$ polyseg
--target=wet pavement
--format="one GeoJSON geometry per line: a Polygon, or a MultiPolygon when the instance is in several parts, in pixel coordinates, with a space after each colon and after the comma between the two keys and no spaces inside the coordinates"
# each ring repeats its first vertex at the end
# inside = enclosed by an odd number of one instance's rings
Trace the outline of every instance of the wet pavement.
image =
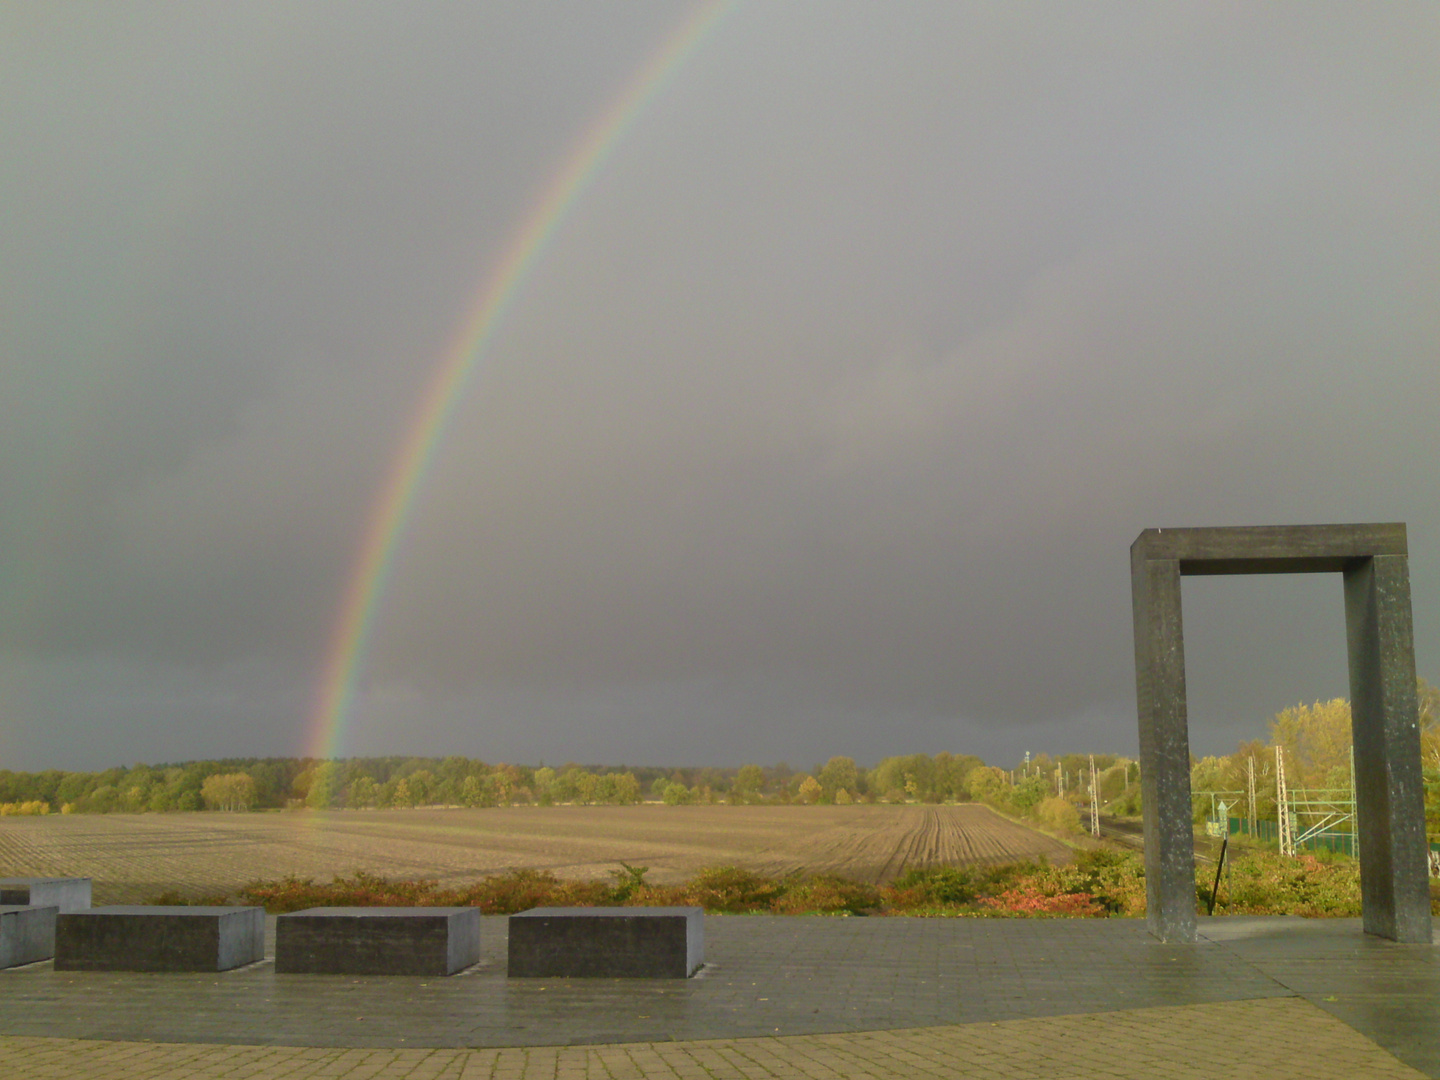
{"type": "Polygon", "coordinates": [[[450,978],[278,975],[271,960],[222,974],[145,974],[54,971],[48,962],[0,972],[0,1036],[250,1046],[346,1048],[562,1047],[752,1039],[992,1024],[1171,1007],[1302,999],[1423,1074],[1440,1078],[1440,946],[1399,945],[1362,934],[1359,920],[1306,920],[1285,917],[1201,919],[1198,945],[1165,945],[1150,939],[1140,920],[842,918],[709,915],[705,922],[706,967],[692,980],[510,980],[505,977],[505,918],[483,918],[481,964],[450,978]]]}

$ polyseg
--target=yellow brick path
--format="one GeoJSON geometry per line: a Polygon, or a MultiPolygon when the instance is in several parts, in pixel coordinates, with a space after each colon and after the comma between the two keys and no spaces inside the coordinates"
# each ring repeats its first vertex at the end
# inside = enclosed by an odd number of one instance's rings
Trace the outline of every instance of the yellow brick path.
{"type": "Polygon", "coordinates": [[[1305,1077],[1309,1080],[1414,1080],[1425,1077],[1340,1021],[1300,998],[1270,998],[1203,1005],[1153,1008],[1061,1017],[859,1033],[582,1046],[491,1049],[348,1049],[153,1043],[0,1036],[0,1075],[37,1080],[270,1080],[341,1077],[351,1080],[841,1080],[943,1080],[990,1077],[1006,1080],[1147,1080],[1305,1077]]]}

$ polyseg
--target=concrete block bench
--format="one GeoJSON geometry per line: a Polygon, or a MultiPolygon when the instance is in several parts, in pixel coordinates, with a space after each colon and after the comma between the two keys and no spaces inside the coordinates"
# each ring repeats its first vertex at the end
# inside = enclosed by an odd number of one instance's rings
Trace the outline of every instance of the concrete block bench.
{"type": "Polygon", "coordinates": [[[264,955],[264,909],[259,907],[126,905],[95,908],[57,915],[54,962],[55,970],[131,971],[224,971],[261,960],[264,955]]]}
{"type": "Polygon", "coordinates": [[[624,907],[562,908],[534,908],[508,918],[508,977],[578,977],[689,978],[703,963],[703,909],[696,907],[624,907]]]}
{"type": "Polygon", "coordinates": [[[92,884],[91,878],[0,878],[0,906],[11,905],[57,906],[62,913],[91,908],[92,884]]]}
{"type": "Polygon", "coordinates": [[[480,957],[480,912],[474,907],[323,907],[279,915],[276,924],[275,970],[280,973],[372,975],[450,975],[478,962],[480,957]]]}
{"type": "Polygon", "coordinates": [[[54,955],[56,918],[59,910],[56,906],[6,905],[0,907],[0,968],[6,968],[47,959],[54,955]]]}

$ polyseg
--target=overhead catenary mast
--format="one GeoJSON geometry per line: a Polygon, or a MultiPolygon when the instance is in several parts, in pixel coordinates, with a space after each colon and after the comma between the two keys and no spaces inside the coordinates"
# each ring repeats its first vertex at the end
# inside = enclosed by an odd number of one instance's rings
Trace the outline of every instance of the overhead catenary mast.
{"type": "Polygon", "coordinates": [[[1289,800],[1284,768],[1283,749],[1277,744],[1276,753],[1277,812],[1279,821],[1279,838],[1280,854],[1290,856],[1294,856],[1294,836],[1289,804],[1289,800]]]}
{"type": "Polygon", "coordinates": [[[1089,756],[1090,787],[1091,801],[1091,833],[1093,837],[1100,837],[1099,810],[1099,794],[1095,764],[1093,754],[1089,756]]]}
{"type": "Polygon", "coordinates": [[[1256,797],[1255,790],[1254,757],[1252,753],[1247,760],[1248,788],[1248,833],[1253,838],[1256,833],[1256,797]]]}

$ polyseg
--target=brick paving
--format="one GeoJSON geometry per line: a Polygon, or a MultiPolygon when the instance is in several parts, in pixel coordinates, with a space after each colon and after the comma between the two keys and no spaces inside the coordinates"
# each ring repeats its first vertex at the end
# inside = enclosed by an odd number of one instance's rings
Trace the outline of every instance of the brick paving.
{"type": "Polygon", "coordinates": [[[270,961],[218,975],[55,972],[48,962],[0,972],[0,1076],[125,1078],[214,1077],[322,1077],[642,1078],[1035,1077],[1440,1076],[1440,947],[1396,945],[1361,934],[1357,920],[1203,919],[1200,945],[1162,945],[1133,920],[991,920],[711,917],[706,920],[706,970],[692,980],[509,980],[504,977],[505,919],[483,919],[482,963],[454,978],[277,976],[270,961]]]}
{"type": "Polygon", "coordinates": [[[168,1078],[192,1080],[270,1080],[339,1077],[360,1080],[776,1080],[1003,1078],[1007,1080],[1195,1077],[1307,1077],[1313,1080],[1416,1080],[1425,1077],[1343,1023],[1300,998],[1271,999],[888,1031],[671,1042],[481,1049],[360,1049],[148,1043],[0,1036],[0,1071],[37,1080],[168,1078]]]}

